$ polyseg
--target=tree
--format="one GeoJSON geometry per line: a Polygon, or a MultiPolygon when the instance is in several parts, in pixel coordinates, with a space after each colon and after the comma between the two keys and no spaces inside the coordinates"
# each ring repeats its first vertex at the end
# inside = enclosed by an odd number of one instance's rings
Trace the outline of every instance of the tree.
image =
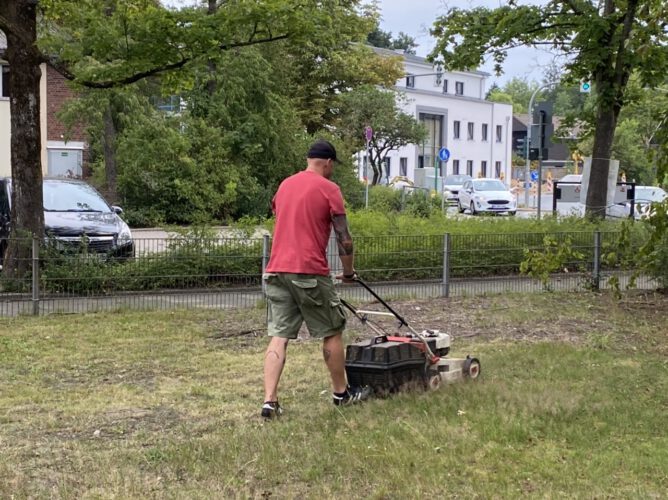
{"type": "Polygon", "coordinates": [[[88,163],[95,173],[103,174],[104,184],[103,191],[108,202],[116,203],[120,200],[117,188],[117,179],[120,167],[117,160],[118,144],[126,129],[135,122],[154,110],[149,98],[152,89],[157,89],[156,85],[151,86],[134,84],[120,89],[93,89],[79,88],[76,98],[68,101],[59,114],[59,118],[65,125],[69,134],[77,127],[84,128],[88,141],[88,163]]]}
{"type": "Polygon", "coordinates": [[[392,43],[392,49],[397,50],[403,50],[404,54],[408,54],[415,55],[416,53],[415,49],[419,46],[418,45],[415,40],[414,37],[410,36],[403,32],[399,32],[399,33],[392,43]]]}
{"type": "MultiPolygon", "coordinates": [[[[41,141],[39,122],[40,102],[39,98],[40,64],[47,63],[67,78],[85,87],[100,89],[118,87],[161,74],[169,74],[195,63],[208,60],[210,55],[237,48],[263,44],[289,39],[295,43],[306,40],[330,23],[330,12],[343,4],[353,10],[359,2],[352,0],[343,1],[327,0],[305,5],[297,0],[243,0],[222,3],[213,15],[197,8],[174,10],[164,9],[157,0],[18,0],[11,2],[0,2],[0,28],[6,35],[8,44],[7,59],[12,71],[10,79],[11,105],[11,166],[13,181],[11,229],[14,235],[34,235],[40,239],[44,232],[40,151],[41,141]]],[[[22,276],[27,268],[29,248],[21,247],[14,238],[8,246],[2,271],[6,277],[22,276]]]]}
{"type": "Polygon", "coordinates": [[[373,47],[390,49],[391,50],[401,50],[406,54],[410,54],[415,55],[418,45],[415,38],[403,32],[399,32],[398,36],[393,38],[392,33],[383,31],[377,23],[374,28],[367,36],[367,43],[373,47]]]}
{"type": "Polygon", "coordinates": [[[374,29],[368,34],[367,39],[367,43],[374,47],[391,49],[392,45],[392,33],[382,30],[377,24],[374,29]]]}
{"type": "Polygon", "coordinates": [[[507,5],[494,9],[480,7],[469,10],[453,8],[435,22],[432,33],[437,39],[437,44],[431,55],[431,59],[442,59],[448,68],[474,68],[481,64],[486,56],[491,56],[499,74],[509,49],[523,45],[552,47],[568,57],[565,67],[566,80],[572,83],[590,78],[596,90],[596,106],[592,169],[586,200],[586,214],[591,217],[604,217],[607,197],[607,181],[614,134],[620,112],[626,102],[626,90],[630,75],[636,71],[643,85],[652,87],[662,82],[668,68],[668,13],[662,0],[552,0],[544,5],[519,6],[514,0],[509,0],[507,5]]]}
{"type": "Polygon", "coordinates": [[[372,184],[377,184],[381,177],[381,164],[388,152],[409,144],[416,144],[422,142],[426,136],[426,130],[414,117],[401,111],[403,101],[405,97],[390,90],[381,89],[371,86],[363,86],[348,94],[342,99],[341,117],[338,127],[339,133],[351,150],[362,150],[366,146],[364,132],[366,126],[371,126],[374,133],[370,145],[369,163],[373,171],[372,184]]]}

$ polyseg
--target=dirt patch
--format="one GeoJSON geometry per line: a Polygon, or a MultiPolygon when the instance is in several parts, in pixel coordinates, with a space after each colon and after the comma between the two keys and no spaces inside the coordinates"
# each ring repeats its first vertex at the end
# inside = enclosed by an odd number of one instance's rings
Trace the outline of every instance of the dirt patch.
{"type": "MultiPolygon", "coordinates": [[[[527,296],[520,302],[513,296],[464,297],[427,299],[411,299],[391,301],[390,305],[417,331],[429,329],[448,333],[455,339],[503,340],[529,342],[555,341],[579,344],[588,342],[591,334],[613,334],[628,341],[641,341],[636,337],[632,338],[634,331],[633,324],[641,318],[651,318],[652,322],[660,325],[663,321],[668,332],[668,296],[638,291],[625,293],[621,300],[610,294],[538,294],[527,296]]],[[[255,346],[266,337],[265,313],[262,309],[228,314],[219,320],[210,321],[205,325],[207,341],[212,348],[239,349],[255,346]]],[[[352,342],[376,336],[374,331],[349,314],[346,336],[352,342]]],[[[409,331],[394,318],[369,316],[369,320],[387,334],[395,334],[409,331]]],[[[358,305],[358,309],[387,312],[377,301],[358,305]]],[[[299,340],[310,339],[307,329],[303,326],[299,333],[299,340]]]]}
{"type": "Polygon", "coordinates": [[[65,422],[56,430],[43,432],[46,438],[55,438],[59,440],[123,440],[129,438],[139,431],[144,431],[148,434],[153,434],[171,429],[181,422],[180,414],[172,407],[158,407],[156,408],[122,408],[107,411],[88,418],[85,425],[80,426],[73,422],[69,424],[65,422]]]}

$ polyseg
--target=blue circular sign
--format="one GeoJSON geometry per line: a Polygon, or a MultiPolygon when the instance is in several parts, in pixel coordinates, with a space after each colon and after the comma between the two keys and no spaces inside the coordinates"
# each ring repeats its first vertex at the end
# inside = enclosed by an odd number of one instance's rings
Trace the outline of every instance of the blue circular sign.
{"type": "Polygon", "coordinates": [[[448,161],[449,157],[450,157],[450,153],[448,149],[444,147],[442,147],[439,151],[438,155],[441,160],[444,161],[448,161]]]}
{"type": "Polygon", "coordinates": [[[537,181],[538,179],[538,172],[536,170],[532,170],[531,173],[531,180],[533,181],[537,181]]]}

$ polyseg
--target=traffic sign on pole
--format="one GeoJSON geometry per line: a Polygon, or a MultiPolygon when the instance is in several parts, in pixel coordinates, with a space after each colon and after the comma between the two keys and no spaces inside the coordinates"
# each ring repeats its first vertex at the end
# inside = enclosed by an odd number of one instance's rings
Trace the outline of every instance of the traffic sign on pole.
{"type": "Polygon", "coordinates": [[[373,131],[372,127],[368,126],[366,127],[365,128],[365,138],[367,143],[371,141],[373,137],[373,131]]]}
{"type": "Polygon", "coordinates": [[[440,159],[441,160],[447,162],[450,156],[450,153],[448,149],[444,147],[440,148],[438,155],[440,159]]]}

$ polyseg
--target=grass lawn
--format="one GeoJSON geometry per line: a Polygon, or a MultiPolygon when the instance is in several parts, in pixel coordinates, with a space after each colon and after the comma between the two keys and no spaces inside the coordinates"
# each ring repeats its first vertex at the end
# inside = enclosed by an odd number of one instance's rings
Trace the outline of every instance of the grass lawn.
{"type": "MultiPolygon", "coordinates": [[[[668,297],[634,293],[617,300],[608,295],[582,294],[522,295],[392,302],[413,326],[437,328],[453,334],[453,355],[475,354],[482,362],[482,376],[475,382],[450,385],[433,392],[412,392],[340,410],[332,405],[319,343],[303,338],[291,344],[279,396],[287,412],[280,421],[264,423],[260,418],[263,351],[265,346],[264,311],[180,311],[104,313],[0,320],[0,498],[425,498],[429,497],[492,498],[665,498],[668,487],[668,297]]],[[[370,335],[351,318],[347,340],[370,335]]]]}

